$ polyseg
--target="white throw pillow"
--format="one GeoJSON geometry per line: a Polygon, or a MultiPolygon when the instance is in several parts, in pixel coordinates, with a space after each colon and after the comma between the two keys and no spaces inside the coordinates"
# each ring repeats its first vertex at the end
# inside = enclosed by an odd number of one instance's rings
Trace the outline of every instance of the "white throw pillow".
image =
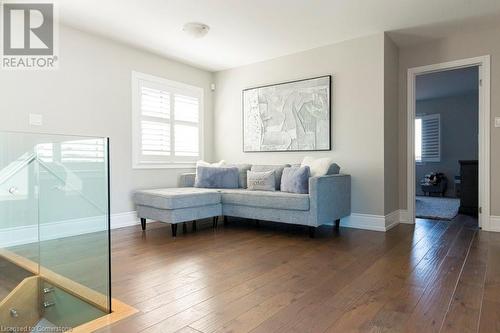
{"type": "Polygon", "coordinates": [[[316,159],[312,157],[308,156],[305,156],[301,164],[301,167],[305,166],[309,166],[311,174],[311,177],[317,177],[327,175],[329,169],[332,164],[334,163],[332,159],[328,158],[322,158],[316,159]]]}
{"type": "Polygon", "coordinates": [[[221,167],[226,165],[226,161],[224,160],[218,161],[220,162],[211,163],[201,160],[200,160],[196,162],[196,167],[200,166],[209,167],[221,167]]]}

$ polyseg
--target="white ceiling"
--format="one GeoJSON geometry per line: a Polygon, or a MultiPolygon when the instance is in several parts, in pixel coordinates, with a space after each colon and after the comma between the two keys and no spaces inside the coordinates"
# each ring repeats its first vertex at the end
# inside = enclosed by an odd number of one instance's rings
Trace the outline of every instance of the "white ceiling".
{"type": "Polygon", "coordinates": [[[416,83],[416,100],[422,100],[457,95],[477,91],[479,83],[478,67],[469,67],[467,68],[457,69],[421,75],[417,76],[416,83]]]}
{"type": "Polygon", "coordinates": [[[206,69],[215,71],[256,62],[383,31],[399,30],[417,26],[474,18],[500,12],[500,0],[270,0],[78,0],[55,0],[59,3],[61,21],[70,26],[109,37],[113,39],[206,69]],[[182,28],[185,23],[194,21],[207,24],[212,28],[207,36],[201,39],[193,39],[183,33],[182,28]]]}

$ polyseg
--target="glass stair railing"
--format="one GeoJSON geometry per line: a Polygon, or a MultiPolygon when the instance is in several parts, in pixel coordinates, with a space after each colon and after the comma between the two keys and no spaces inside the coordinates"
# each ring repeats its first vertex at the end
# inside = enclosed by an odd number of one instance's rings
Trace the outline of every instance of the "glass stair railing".
{"type": "Polygon", "coordinates": [[[97,138],[21,133],[0,132],[0,331],[5,332],[57,330],[61,331],[74,330],[111,312],[110,273],[109,186],[108,155],[108,139],[97,138]]]}

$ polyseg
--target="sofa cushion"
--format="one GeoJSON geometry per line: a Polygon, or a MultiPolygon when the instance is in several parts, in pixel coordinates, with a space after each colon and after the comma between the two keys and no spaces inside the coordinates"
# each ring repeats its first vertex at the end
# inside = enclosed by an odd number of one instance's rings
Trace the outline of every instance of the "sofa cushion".
{"type": "Polygon", "coordinates": [[[280,190],[281,179],[283,171],[284,168],[290,166],[289,164],[285,164],[283,165],[254,165],[251,167],[251,171],[260,172],[268,171],[273,170],[275,171],[276,190],[280,190]]]}
{"type": "Polygon", "coordinates": [[[291,210],[305,211],[309,210],[309,194],[301,194],[281,192],[277,191],[273,192],[267,191],[251,191],[243,189],[221,189],[219,190],[222,195],[222,203],[226,204],[246,206],[268,208],[291,210]]]}
{"type": "Polygon", "coordinates": [[[229,164],[226,166],[236,167],[238,168],[239,176],[239,188],[247,188],[247,171],[249,171],[250,170],[252,166],[251,164],[246,164],[241,163],[237,164],[229,164]]]}
{"type": "Polygon", "coordinates": [[[197,188],[187,188],[170,188],[136,191],[133,195],[133,199],[135,204],[163,209],[175,209],[192,207],[218,204],[221,200],[221,195],[217,190],[197,188]]]}
{"type": "Polygon", "coordinates": [[[239,188],[239,173],[238,168],[234,167],[213,167],[197,166],[196,170],[196,174],[194,187],[201,188],[239,188]]]}
{"type": "Polygon", "coordinates": [[[308,188],[310,173],[310,169],[307,165],[302,167],[288,167],[284,169],[281,182],[281,191],[283,192],[298,193],[305,194],[309,193],[309,186],[308,188]]]}

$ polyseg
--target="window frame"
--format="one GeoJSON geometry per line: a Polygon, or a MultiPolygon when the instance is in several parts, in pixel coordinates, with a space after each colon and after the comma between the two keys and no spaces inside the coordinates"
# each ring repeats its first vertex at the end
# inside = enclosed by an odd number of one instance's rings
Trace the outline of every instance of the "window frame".
{"type": "MultiPolygon", "coordinates": [[[[160,77],[135,71],[132,71],[132,77],[131,81],[132,87],[132,169],[170,169],[193,168],[197,160],[204,158],[203,134],[204,132],[204,89],[200,87],[190,85],[183,83],[170,80],[160,77]],[[163,159],[159,158],[157,163],[142,160],[141,139],[141,120],[151,118],[141,114],[141,104],[140,89],[144,81],[150,86],[155,86],[161,89],[165,89],[171,92],[182,95],[195,97],[199,99],[198,128],[198,140],[199,156],[191,157],[185,156],[185,157],[173,155],[175,148],[175,141],[173,139],[175,135],[175,124],[183,124],[187,122],[180,120],[176,122],[174,108],[170,109],[171,114],[169,119],[164,121],[170,125],[171,133],[171,155],[163,159]]],[[[173,104],[174,96],[171,96],[173,104]]]]}

